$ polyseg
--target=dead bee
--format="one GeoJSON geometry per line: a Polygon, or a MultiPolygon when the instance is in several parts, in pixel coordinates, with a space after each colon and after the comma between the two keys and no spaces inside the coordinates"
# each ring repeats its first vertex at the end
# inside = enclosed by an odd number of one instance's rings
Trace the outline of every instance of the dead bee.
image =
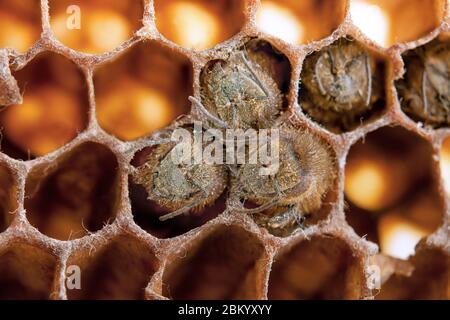
{"type": "Polygon", "coordinates": [[[409,116],[418,121],[422,121],[430,125],[435,126],[450,125],[450,42],[445,42],[435,41],[431,43],[406,53],[404,56],[406,71],[404,79],[398,81],[396,86],[400,95],[402,108],[409,116]]]}
{"type": "Polygon", "coordinates": [[[160,217],[161,221],[167,220],[192,210],[198,210],[215,202],[224,191],[227,185],[228,177],[227,168],[221,165],[207,164],[203,161],[198,163],[192,162],[192,163],[174,160],[181,160],[175,147],[178,143],[170,141],[157,145],[147,157],[146,162],[141,166],[137,170],[133,175],[134,182],[143,186],[146,190],[148,199],[156,203],[164,209],[174,211],[160,217]]]}
{"type": "Polygon", "coordinates": [[[201,88],[202,101],[191,99],[194,104],[206,117],[214,127],[225,128],[240,128],[245,129],[252,128],[257,129],[270,127],[281,112],[283,101],[283,96],[276,82],[270,75],[263,63],[258,63],[256,58],[248,58],[245,51],[240,50],[232,54],[227,61],[217,61],[211,66],[202,72],[201,81],[201,88]]]}
{"type": "Polygon", "coordinates": [[[296,131],[290,129],[280,132],[279,147],[279,161],[277,169],[270,174],[261,175],[261,170],[267,169],[263,163],[251,164],[245,164],[239,167],[237,175],[238,194],[241,199],[250,201],[260,206],[252,209],[242,208],[236,210],[251,214],[255,214],[258,221],[269,229],[272,233],[280,234],[302,224],[305,216],[320,208],[322,204],[322,198],[331,187],[334,180],[334,162],[329,147],[308,131],[296,131]]]}
{"type": "Polygon", "coordinates": [[[340,39],[328,47],[307,57],[304,63],[304,67],[301,76],[300,102],[303,109],[315,120],[335,130],[347,130],[360,123],[359,119],[371,109],[379,97],[379,90],[374,79],[376,67],[376,62],[367,51],[355,41],[340,39]]]}

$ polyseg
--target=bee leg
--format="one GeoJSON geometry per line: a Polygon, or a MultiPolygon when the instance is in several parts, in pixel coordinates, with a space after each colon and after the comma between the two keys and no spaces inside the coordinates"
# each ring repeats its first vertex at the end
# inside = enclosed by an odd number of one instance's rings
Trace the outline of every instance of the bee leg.
{"type": "Polygon", "coordinates": [[[330,51],[332,50],[327,50],[327,53],[330,59],[331,63],[331,70],[335,75],[337,72],[336,66],[337,67],[334,54],[330,51]]]}
{"type": "Polygon", "coordinates": [[[295,206],[293,214],[294,216],[295,221],[298,227],[299,227],[303,230],[305,228],[305,224],[306,216],[300,213],[298,207],[299,206],[295,206]]]}
{"type": "MultiPolygon", "coordinates": [[[[325,96],[327,95],[327,93],[324,87],[322,82],[321,77],[319,74],[319,67],[322,62],[322,61],[324,58],[324,54],[320,56],[315,65],[315,78],[317,82],[320,93],[325,96]]],[[[328,55],[330,54],[328,53],[327,53],[328,55]]]]}
{"type": "Polygon", "coordinates": [[[290,205],[286,211],[278,215],[273,216],[268,222],[267,225],[270,229],[275,230],[280,230],[294,227],[298,227],[303,230],[304,226],[305,217],[299,213],[298,206],[296,205],[290,205]]]}
{"type": "Polygon", "coordinates": [[[267,223],[267,227],[270,229],[274,230],[278,230],[285,229],[291,227],[295,224],[295,219],[291,213],[290,214],[290,210],[289,210],[285,212],[284,213],[273,216],[267,223]]]}
{"type": "Polygon", "coordinates": [[[194,197],[190,203],[183,207],[179,209],[162,216],[158,217],[160,221],[166,221],[166,220],[174,218],[187,212],[196,207],[208,197],[207,191],[202,188],[202,187],[195,183],[195,181],[191,175],[187,171],[186,173],[186,177],[189,181],[191,183],[197,187],[201,190],[201,193],[194,197]]]}
{"type": "Polygon", "coordinates": [[[428,113],[428,99],[426,90],[427,80],[427,75],[425,70],[423,71],[422,80],[422,95],[424,111],[425,115],[429,114],[428,113]]]}
{"type": "Polygon", "coordinates": [[[368,55],[365,56],[367,79],[367,95],[366,106],[369,106],[371,100],[372,92],[372,72],[368,55]]]}
{"type": "Polygon", "coordinates": [[[298,214],[298,210],[297,206],[293,205],[287,208],[287,210],[281,213],[274,216],[268,221],[267,225],[270,229],[274,230],[279,229],[277,230],[283,229],[290,228],[298,224],[298,219],[300,219],[300,216],[298,214]]]}
{"type": "Polygon", "coordinates": [[[253,69],[243,52],[240,52],[239,55],[245,66],[248,70],[252,76],[257,85],[258,85],[267,97],[270,97],[270,93],[268,89],[266,87],[260,80],[253,69]]]}
{"type": "Polygon", "coordinates": [[[235,210],[239,212],[250,214],[256,214],[271,208],[274,206],[278,205],[280,201],[284,195],[275,179],[274,180],[273,176],[270,177],[274,185],[275,190],[277,195],[270,201],[255,208],[250,209],[244,208],[236,208],[235,210]]]}
{"type": "Polygon", "coordinates": [[[280,198],[284,196],[285,195],[281,189],[279,185],[277,180],[275,179],[274,175],[271,175],[270,178],[278,197],[280,197],[280,198]]]}
{"type": "Polygon", "coordinates": [[[196,207],[203,201],[204,201],[207,196],[207,195],[202,189],[202,194],[201,194],[197,196],[187,205],[179,209],[159,217],[160,222],[161,221],[165,221],[174,218],[187,212],[196,207]]]}
{"type": "Polygon", "coordinates": [[[191,95],[188,99],[192,102],[195,107],[212,122],[216,125],[221,128],[226,129],[228,128],[228,125],[223,121],[216,116],[210,113],[203,105],[199,100],[192,96],[191,95]]]}
{"type": "MultiPolygon", "coordinates": [[[[216,116],[210,113],[203,105],[199,100],[194,97],[190,96],[189,99],[196,107],[199,111],[203,114],[212,122],[220,128],[225,129],[230,129],[228,125],[223,121],[216,116]]],[[[234,141],[231,141],[225,138],[226,139],[222,138],[220,140],[222,144],[230,143],[234,143],[234,141]]],[[[211,128],[207,125],[206,124],[207,130],[211,128]]],[[[253,139],[249,140],[253,142],[253,139]]],[[[234,108],[233,111],[235,111],[234,108]]]]}
{"type": "Polygon", "coordinates": [[[235,208],[234,210],[241,213],[252,214],[260,213],[261,212],[271,208],[279,203],[281,199],[278,196],[270,201],[258,207],[250,209],[244,208],[235,208]]]}

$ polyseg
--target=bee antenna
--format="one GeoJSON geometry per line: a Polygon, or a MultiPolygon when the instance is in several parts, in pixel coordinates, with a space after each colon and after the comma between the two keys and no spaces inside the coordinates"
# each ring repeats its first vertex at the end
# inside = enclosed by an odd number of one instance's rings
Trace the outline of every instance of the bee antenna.
{"type": "MultiPolygon", "coordinates": [[[[319,74],[319,65],[321,62],[323,58],[324,60],[324,55],[321,55],[317,62],[316,61],[315,68],[315,76],[319,89],[319,90],[322,95],[326,95],[327,94],[326,90],[325,90],[322,82],[321,77],[319,74]]],[[[330,54],[328,53],[327,53],[328,55],[330,54]]]]}

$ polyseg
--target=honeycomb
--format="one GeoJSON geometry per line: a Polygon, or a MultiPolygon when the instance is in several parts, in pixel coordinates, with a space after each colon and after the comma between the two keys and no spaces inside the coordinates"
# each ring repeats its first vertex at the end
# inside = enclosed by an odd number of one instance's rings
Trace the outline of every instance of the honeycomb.
{"type": "Polygon", "coordinates": [[[276,1],[256,0],[137,0],[0,0],[0,105],[1,141],[0,164],[0,299],[450,299],[449,205],[450,201],[450,131],[446,116],[449,106],[449,53],[440,58],[426,54],[429,43],[448,45],[450,15],[448,1],[435,0],[280,0],[276,1]],[[334,180],[319,209],[312,213],[300,228],[278,236],[256,222],[253,216],[230,207],[231,185],[209,206],[164,222],[158,219],[164,211],[148,199],[145,189],[131,178],[166,131],[202,118],[202,114],[188,102],[189,95],[201,99],[204,72],[210,65],[244,49],[250,57],[259,57],[282,96],[282,115],[276,125],[290,124],[296,129],[311,132],[331,149],[335,165],[331,168],[334,180]],[[328,77],[342,61],[352,60],[352,66],[343,66],[361,88],[345,97],[345,81],[328,77]],[[384,17],[375,28],[366,29],[364,23],[380,14],[384,17]],[[79,287],[73,287],[72,276],[78,267],[81,277],[79,287]],[[360,8],[377,9],[368,18],[360,8]],[[425,75],[422,85],[415,78],[416,74],[425,75]]]}

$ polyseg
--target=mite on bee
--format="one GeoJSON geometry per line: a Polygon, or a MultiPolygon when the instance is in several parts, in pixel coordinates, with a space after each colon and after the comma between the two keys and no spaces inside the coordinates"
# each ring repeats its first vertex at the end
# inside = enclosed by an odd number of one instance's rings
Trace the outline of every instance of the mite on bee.
{"type": "Polygon", "coordinates": [[[261,174],[261,170],[267,169],[263,163],[253,164],[244,164],[238,168],[237,177],[237,192],[240,199],[247,200],[260,206],[252,209],[242,208],[237,210],[251,214],[255,214],[258,221],[274,233],[279,234],[301,224],[305,216],[321,208],[323,197],[332,186],[334,179],[334,161],[329,147],[322,142],[308,130],[300,131],[289,129],[280,132],[279,146],[279,163],[277,169],[269,174],[261,174]]]}
{"type": "Polygon", "coordinates": [[[450,41],[442,42],[436,40],[424,46],[408,52],[404,56],[406,71],[404,78],[398,81],[396,86],[401,97],[401,104],[404,111],[415,120],[422,121],[433,126],[450,125],[450,41]]]}
{"type": "Polygon", "coordinates": [[[346,130],[359,123],[360,118],[372,108],[380,94],[375,81],[376,62],[366,49],[353,40],[340,39],[328,47],[307,57],[304,63],[304,67],[301,76],[300,100],[301,106],[314,120],[331,127],[346,130]]]}
{"type": "Polygon", "coordinates": [[[271,127],[276,119],[281,113],[283,105],[283,95],[275,81],[270,74],[269,70],[253,56],[248,57],[246,50],[240,50],[231,54],[227,61],[216,61],[211,65],[203,70],[201,77],[201,100],[190,98],[194,105],[207,119],[214,127],[223,128],[239,128],[246,129],[251,128],[258,129],[271,127]]]}
{"type": "Polygon", "coordinates": [[[215,164],[208,164],[204,162],[196,163],[191,163],[180,161],[177,152],[177,142],[168,141],[157,145],[147,157],[146,162],[142,165],[134,172],[133,177],[134,182],[144,187],[147,193],[148,199],[156,203],[164,209],[172,212],[160,217],[161,221],[167,220],[192,210],[198,210],[215,202],[224,191],[227,185],[228,175],[226,167],[215,164]]]}

